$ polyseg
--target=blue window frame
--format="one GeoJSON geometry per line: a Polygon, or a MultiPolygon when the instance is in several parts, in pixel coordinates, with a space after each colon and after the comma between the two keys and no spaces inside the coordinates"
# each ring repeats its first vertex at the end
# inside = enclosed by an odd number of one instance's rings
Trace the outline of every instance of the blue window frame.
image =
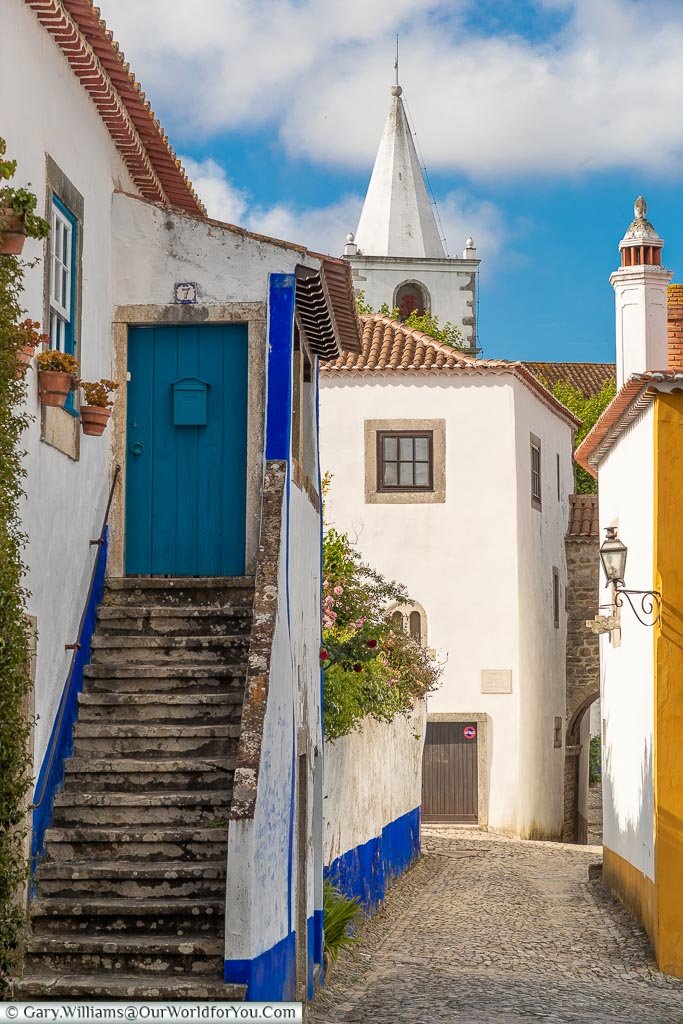
{"type": "MultiPolygon", "coordinates": [[[[77,274],[76,262],[78,225],[75,216],[54,194],[52,199],[51,220],[49,279],[49,335],[51,348],[73,355],[76,347],[75,328],[77,274]]],[[[69,394],[65,407],[69,413],[77,415],[73,393],[69,394]]]]}

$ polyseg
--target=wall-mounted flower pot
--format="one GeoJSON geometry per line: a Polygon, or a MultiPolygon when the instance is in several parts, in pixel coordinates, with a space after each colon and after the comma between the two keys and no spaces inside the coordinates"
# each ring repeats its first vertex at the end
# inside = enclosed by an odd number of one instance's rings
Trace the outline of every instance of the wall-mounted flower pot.
{"type": "Polygon", "coordinates": [[[11,208],[1,208],[0,213],[0,254],[18,256],[22,253],[26,239],[26,233],[23,220],[20,216],[16,215],[11,208]]]}
{"type": "Polygon", "coordinates": [[[39,396],[41,403],[46,406],[63,407],[73,386],[73,377],[68,373],[50,370],[42,370],[38,372],[39,396]]]}
{"type": "Polygon", "coordinates": [[[82,428],[84,434],[95,436],[99,436],[103,434],[111,414],[111,409],[106,407],[98,406],[86,406],[80,407],[80,412],[82,428]]]}
{"type": "Polygon", "coordinates": [[[16,377],[23,377],[30,364],[35,352],[35,347],[32,345],[26,345],[18,349],[16,354],[17,364],[16,377]]]}

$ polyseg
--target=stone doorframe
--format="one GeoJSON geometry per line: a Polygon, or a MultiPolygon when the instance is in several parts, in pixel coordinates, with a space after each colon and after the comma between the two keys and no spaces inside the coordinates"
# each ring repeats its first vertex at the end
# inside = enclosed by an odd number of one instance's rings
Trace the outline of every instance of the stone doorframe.
{"type": "Polygon", "coordinates": [[[477,722],[477,765],[478,787],[478,821],[477,828],[483,831],[488,831],[489,799],[489,758],[488,754],[489,740],[489,716],[485,713],[476,712],[470,713],[448,712],[428,713],[426,722],[477,722]]]}
{"type": "Polygon", "coordinates": [[[112,462],[121,466],[121,474],[112,505],[110,520],[111,531],[107,574],[118,578],[124,575],[125,529],[128,329],[140,326],[195,325],[230,323],[246,323],[248,330],[248,386],[246,528],[246,575],[253,575],[259,539],[265,424],[266,333],[267,315],[265,302],[236,302],[210,306],[194,305],[126,305],[115,308],[112,324],[113,378],[119,383],[112,418],[113,441],[112,462]]]}

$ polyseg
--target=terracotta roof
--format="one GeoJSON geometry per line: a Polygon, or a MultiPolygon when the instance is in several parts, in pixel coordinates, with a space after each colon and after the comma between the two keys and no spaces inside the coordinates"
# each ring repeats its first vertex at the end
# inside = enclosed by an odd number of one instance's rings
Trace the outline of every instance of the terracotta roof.
{"type": "Polygon", "coordinates": [[[585,397],[589,397],[600,392],[605,382],[615,380],[616,374],[615,364],[611,363],[548,362],[525,362],[524,365],[530,369],[540,380],[552,389],[558,381],[565,381],[579,389],[585,397]]]}
{"type": "Polygon", "coordinates": [[[391,375],[404,373],[417,376],[429,373],[461,375],[506,374],[514,376],[551,409],[574,426],[580,426],[580,421],[554,397],[530,370],[521,362],[477,359],[439,342],[422,332],[408,328],[387,316],[374,314],[360,318],[363,326],[362,345],[359,352],[350,351],[345,348],[337,359],[321,364],[322,377],[350,373],[354,375],[391,375]]]}
{"type": "Polygon", "coordinates": [[[135,79],[121,51],[91,0],[25,0],[43,26],[59,46],[76,76],[93,101],[142,196],[198,214],[205,212],[139,84],[135,79]]]}
{"type": "Polygon", "coordinates": [[[683,372],[675,371],[649,371],[644,373],[633,375],[623,386],[575,452],[575,460],[597,480],[597,467],[622,432],[652,400],[662,385],[678,384],[683,388],[683,372]]]}
{"type": "Polygon", "coordinates": [[[577,539],[592,539],[599,538],[599,519],[598,498],[597,494],[573,494],[569,496],[570,504],[569,526],[566,536],[577,539]]]}

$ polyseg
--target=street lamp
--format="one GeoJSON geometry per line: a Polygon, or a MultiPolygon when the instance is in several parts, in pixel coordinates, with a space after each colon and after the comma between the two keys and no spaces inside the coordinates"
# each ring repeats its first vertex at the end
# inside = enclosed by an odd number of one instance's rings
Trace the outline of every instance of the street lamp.
{"type": "Polygon", "coordinates": [[[599,551],[603,568],[607,581],[607,586],[611,583],[624,585],[626,558],[627,560],[627,548],[617,536],[617,527],[606,527],[606,538],[599,551]]]}
{"type": "Polygon", "coordinates": [[[622,608],[625,597],[641,625],[654,626],[661,618],[661,595],[659,591],[649,590],[633,590],[625,587],[625,569],[628,550],[625,544],[618,538],[617,527],[606,527],[606,537],[599,551],[600,557],[607,582],[606,586],[612,585],[614,589],[614,605],[608,607],[622,608]],[[633,597],[639,598],[640,611],[645,618],[641,618],[633,597]]]}

